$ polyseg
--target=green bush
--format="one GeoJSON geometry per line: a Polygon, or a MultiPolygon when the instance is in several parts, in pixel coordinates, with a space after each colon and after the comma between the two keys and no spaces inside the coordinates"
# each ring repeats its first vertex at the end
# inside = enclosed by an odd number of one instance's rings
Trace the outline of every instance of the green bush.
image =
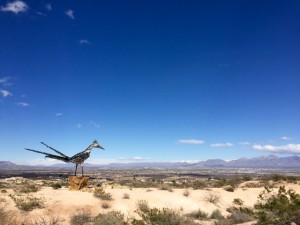
{"type": "Polygon", "coordinates": [[[234,187],[233,187],[230,185],[226,186],[225,185],[224,190],[225,190],[229,192],[234,192],[234,187]]]}
{"type": "Polygon", "coordinates": [[[112,211],[105,214],[100,214],[94,218],[93,222],[91,223],[94,225],[125,225],[129,224],[124,220],[124,215],[120,212],[116,211],[112,211]]]}
{"type": "Polygon", "coordinates": [[[148,212],[150,209],[147,201],[145,200],[138,200],[136,204],[137,204],[137,207],[139,211],[144,212],[148,212]]]}
{"type": "Polygon", "coordinates": [[[291,222],[298,224],[300,224],[300,195],[295,192],[296,191],[290,190],[286,190],[285,186],[280,186],[278,193],[274,193],[270,188],[266,187],[264,191],[258,196],[259,202],[255,206],[256,211],[257,209],[256,215],[258,219],[257,224],[262,225],[272,224],[275,225],[280,225],[291,224],[291,222]]]}
{"type": "Polygon", "coordinates": [[[124,199],[130,199],[130,195],[128,193],[124,193],[123,198],[124,199]]]}
{"type": "Polygon", "coordinates": [[[197,210],[192,212],[188,214],[185,215],[189,217],[191,218],[200,220],[208,218],[208,214],[199,209],[197,210]]]}
{"type": "Polygon", "coordinates": [[[196,225],[196,224],[192,219],[185,217],[181,215],[177,212],[166,208],[162,209],[153,208],[146,212],[143,212],[139,211],[139,215],[141,216],[142,220],[134,220],[132,224],[135,225],[196,225]]]}
{"type": "Polygon", "coordinates": [[[111,207],[109,203],[105,202],[104,203],[103,202],[101,206],[103,209],[107,209],[111,207]]]}
{"type": "Polygon", "coordinates": [[[233,204],[237,205],[241,205],[239,206],[243,205],[244,201],[239,198],[235,198],[233,201],[233,204]]]}
{"type": "Polygon", "coordinates": [[[57,189],[62,188],[62,185],[59,183],[55,183],[51,184],[51,186],[53,189],[57,189]]]}
{"type": "Polygon", "coordinates": [[[94,197],[99,198],[103,200],[112,200],[112,195],[110,193],[106,193],[102,188],[96,188],[94,191],[94,197]]]}
{"type": "Polygon", "coordinates": [[[16,205],[16,207],[23,211],[30,211],[36,208],[43,208],[44,206],[45,199],[31,196],[21,197],[16,197],[12,195],[9,196],[12,198],[16,205]]]}
{"type": "Polygon", "coordinates": [[[210,216],[211,219],[215,219],[219,220],[224,218],[224,217],[219,209],[217,209],[213,211],[210,216]]]}
{"type": "Polygon", "coordinates": [[[201,189],[205,189],[203,188],[207,187],[207,185],[204,181],[200,180],[197,180],[193,182],[192,183],[191,185],[194,190],[201,189]]]}
{"type": "Polygon", "coordinates": [[[71,216],[70,220],[70,224],[73,225],[83,225],[87,223],[92,221],[92,217],[89,211],[83,210],[80,211],[75,213],[71,216]]]}
{"type": "Polygon", "coordinates": [[[27,193],[36,192],[40,190],[40,187],[37,186],[33,184],[25,183],[24,184],[20,186],[15,189],[16,192],[25,193],[27,193]]]}

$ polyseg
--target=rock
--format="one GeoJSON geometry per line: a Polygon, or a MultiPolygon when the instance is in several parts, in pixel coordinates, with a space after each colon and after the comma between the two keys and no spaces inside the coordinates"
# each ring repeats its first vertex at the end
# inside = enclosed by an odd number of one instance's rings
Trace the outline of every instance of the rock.
{"type": "Polygon", "coordinates": [[[69,189],[72,190],[80,190],[88,185],[87,184],[87,183],[89,179],[89,177],[85,176],[80,177],[76,176],[69,176],[69,185],[70,183],[69,189]]]}

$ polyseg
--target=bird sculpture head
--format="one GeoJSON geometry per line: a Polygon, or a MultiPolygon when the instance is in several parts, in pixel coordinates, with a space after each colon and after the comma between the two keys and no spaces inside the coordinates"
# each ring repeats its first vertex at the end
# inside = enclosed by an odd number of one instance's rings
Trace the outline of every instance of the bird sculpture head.
{"type": "Polygon", "coordinates": [[[94,140],[92,144],[92,147],[97,148],[101,148],[99,149],[106,150],[96,141],[98,140],[94,140]]]}

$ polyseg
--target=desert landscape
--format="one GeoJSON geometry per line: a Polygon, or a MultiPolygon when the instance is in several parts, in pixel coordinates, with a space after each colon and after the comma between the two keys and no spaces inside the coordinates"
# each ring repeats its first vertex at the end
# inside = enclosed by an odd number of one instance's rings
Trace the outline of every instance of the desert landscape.
{"type": "MultiPolygon", "coordinates": [[[[298,176],[283,175],[270,173],[263,176],[251,176],[243,174],[222,174],[218,177],[212,178],[210,174],[205,177],[200,177],[195,174],[186,175],[186,171],[177,170],[173,171],[167,170],[149,170],[111,170],[111,180],[101,174],[90,171],[90,179],[86,187],[79,190],[70,190],[68,177],[59,175],[47,177],[41,173],[36,173],[37,177],[32,177],[32,172],[28,173],[29,177],[14,176],[7,177],[0,180],[1,195],[0,200],[0,224],[23,224],[27,225],[38,224],[49,225],[59,224],[63,225],[70,224],[112,224],[116,225],[127,224],[139,225],[146,224],[188,224],[219,225],[232,224],[273,224],[267,221],[263,222],[259,216],[262,211],[268,213],[266,204],[271,199],[280,199],[284,196],[291,200],[291,196],[296,196],[296,206],[300,201],[300,180],[298,176]]],[[[289,217],[295,221],[287,220],[285,224],[297,224],[299,217],[289,217]]],[[[295,202],[288,202],[289,206],[295,202]]]]}

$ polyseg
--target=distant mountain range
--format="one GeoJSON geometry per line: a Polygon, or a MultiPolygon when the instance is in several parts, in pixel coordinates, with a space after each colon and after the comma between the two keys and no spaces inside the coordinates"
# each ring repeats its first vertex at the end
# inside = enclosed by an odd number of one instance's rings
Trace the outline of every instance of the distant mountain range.
{"type": "MultiPolygon", "coordinates": [[[[220,159],[213,159],[202,161],[196,163],[178,162],[150,162],[128,163],[113,163],[106,165],[98,165],[86,163],[84,164],[85,168],[149,168],[184,168],[186,169],[203,168],[207,167],[212,168],[300,168],[300,157],[296,156],[283,157],[279,157],[272,155],[267,156],[258,157],[250,158],[242,158],[234,160],[229,161],[225,161],[220,159]]],[[[0,170],[18,170],[37,169],[54,168],[73,168],[74,164],[57,164],[50,166],[41,166],[43,165],[36,166],[18,165],[8,161],[0,161],[0,170]]]]}

